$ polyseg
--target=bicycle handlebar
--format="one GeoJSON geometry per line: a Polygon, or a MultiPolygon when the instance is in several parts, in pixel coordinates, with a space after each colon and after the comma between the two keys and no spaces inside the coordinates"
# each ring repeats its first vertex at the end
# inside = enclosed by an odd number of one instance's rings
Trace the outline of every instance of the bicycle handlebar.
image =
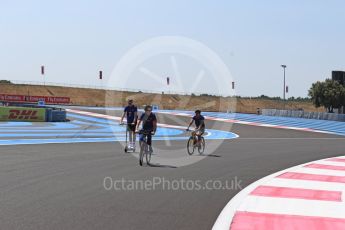
{"type": "Polygon", "coordinates": [[[134,125],[136,123],[127,123],[121,122],[123,123],[119,123],[119,125],[123,126],[124,125],[134,125]]]}
{"type": "Polygon", "coordinates": [[[137,133],[145,135],[153,135],[156,133],[152,131],[141,130],[140,129],[137,133]]]}

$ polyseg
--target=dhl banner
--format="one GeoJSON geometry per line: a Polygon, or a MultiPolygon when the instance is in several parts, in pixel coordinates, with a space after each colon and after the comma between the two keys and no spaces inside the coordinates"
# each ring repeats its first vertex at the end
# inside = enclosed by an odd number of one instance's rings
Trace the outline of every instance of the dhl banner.
{"type": "Polygon", "coordinates": [[[0,121],[29,121],[44,122],[45,120],[45,109],[41,108],[18,107],[0,107],[0,121]]]}

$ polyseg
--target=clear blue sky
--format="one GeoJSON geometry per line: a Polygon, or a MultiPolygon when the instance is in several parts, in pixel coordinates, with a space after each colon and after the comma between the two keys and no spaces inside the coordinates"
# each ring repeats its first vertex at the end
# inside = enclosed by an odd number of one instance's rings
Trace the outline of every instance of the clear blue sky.
{"type": "MultiPolygon", "coordinates": [[[[332,70],[345,70],[345,13],[345,0],[283,0],[279,1],[269,0],[236,1],[226,0],[209,1],[197,0],[176,0],[172,1],[154,0],[131,1],[77,0],[42,1],[38,0],[0,0],[0,79],[35,81],[43,81],[39,71],[42,64],[46,66],[46,81],[82,84],[100,84],[97,78],[98,69],[103,69],[105,79],[109,77],[115,65],[126,52],[135,45],[152,37],[165,35],[184,36],[202,42],[218,54],[230,70],[236,82],[236,93],[245,96],[252,96],[264,94],[274,96],[282,96],[282,71],[281,64],[287,64],[287,83],[290,88],[289,96],[305,96],[312,82],[330,77],[332,70]]],[[[157,61],[156,74],[163,76],[172,74],[157,61]]],[[[185,67],[181,70],[181,75],[192,71],[185,67]]],[[[143,88],[150,88],[149,84],[143,80],[141,84],[143,88]]],[[[208,88],[199,88],[198,90],[208,92],[208,88]]],[[[190,73],[185,75],[186,78],[191,77],[190,73]]]]}

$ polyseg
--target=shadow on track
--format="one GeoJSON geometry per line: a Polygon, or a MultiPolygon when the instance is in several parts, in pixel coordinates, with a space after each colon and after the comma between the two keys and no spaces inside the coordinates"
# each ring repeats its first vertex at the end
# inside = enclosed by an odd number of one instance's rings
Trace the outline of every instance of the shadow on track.
{"type": "Polygon", "coordinates": [[[179,168],[176,166],[167,165],[153,164],[149,163],[148,165],[147,163],[147,166],[152,167],[167,168],[179,168]]]}
{"type": "Polygon", "coordinates": [[[217,158],[222,156],[214,154],[210,154],[208,155],[204,155],[207,157],[217,157],[217,158]]]}
{"type": "Polygon", "coordinates": [[[197,155],[191,155],[191,157],[218,157],[216,158],[221,157],[223,157],[221,155],[211,154],[207,154],[209,155],[204,154],[200,155],[201,154],[197,155]]]}

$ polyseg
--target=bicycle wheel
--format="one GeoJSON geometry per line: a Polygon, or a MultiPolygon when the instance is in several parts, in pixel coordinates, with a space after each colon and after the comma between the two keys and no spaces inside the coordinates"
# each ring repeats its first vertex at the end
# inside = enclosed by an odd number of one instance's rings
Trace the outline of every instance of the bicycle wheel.
{"type": "Polygon", "coordinates": [[[205,147],[205,141],[204,137],[201,137],[201,142],[199,146],[198,145],[198,150],[199,154],[200,154],[204,153],[205,147]]]}
{"type": "Polygon", "coordinates": [[[150,150],[149,149],[149,145],[146,145],[146,150],[145,148],[146,152],[145,154],[146,156],[146,162],[149,166],[150,163],[152,154],[150,150]]]}
{"type": "Polygon", "coordinates": [[[139,163],[141,167],[143,164],[144,155],[146,150],[146,143],[142,142],[144,143],[141,143],[140,150],[139,159],[139,163]]]}
{"type": "Polygon", "coordinates": [[[189,155],[192,155],[194,152],[194,139],[195,138],[191,137],[188,139],[187,146],[187,151],[189,155]]]}

